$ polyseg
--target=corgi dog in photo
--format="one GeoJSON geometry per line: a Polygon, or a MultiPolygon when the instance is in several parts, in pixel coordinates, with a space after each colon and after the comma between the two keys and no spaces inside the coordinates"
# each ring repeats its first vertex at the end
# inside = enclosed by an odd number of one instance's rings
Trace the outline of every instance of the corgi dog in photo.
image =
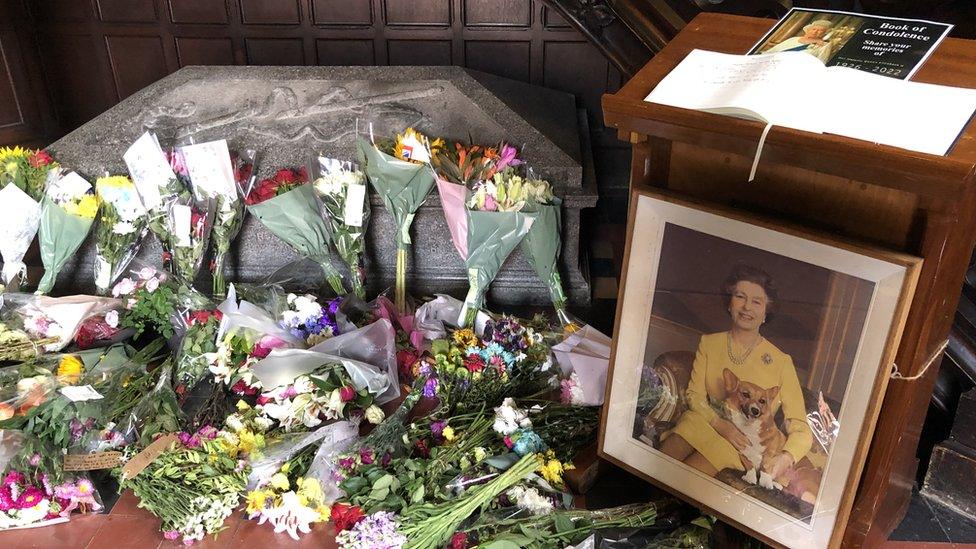
{"type": "Polygon", "coordinates": [[[723,373],[726,390],[726,396],[723,406],[728,418],[748,439],[748,445],[739,451],[746,471],[742,477],[743,481],[769,489],[782,490],[783,486],[763,469],[764,462],[780,453],[786,442],[786,437],[774,421],[775,412],[773,404],[781,388],[777,386],[764,389],[755,384],[741,380],[730,370],[726,368],[723,373]]]}

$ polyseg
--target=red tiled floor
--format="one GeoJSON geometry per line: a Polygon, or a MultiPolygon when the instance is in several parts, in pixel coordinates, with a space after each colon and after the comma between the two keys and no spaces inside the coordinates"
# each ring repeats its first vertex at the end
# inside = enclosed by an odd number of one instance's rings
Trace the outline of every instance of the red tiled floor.
{"type": "Polygon", "coordinates": [[[91,514],[89,515],[76,515],[69,522],[51,526],[23,529],[0,533],[0,547],[15,548],[19,549],[56,547],[60,549],[85,549],[92,538],[103,524],[107,516],[99,514],[91,514]]]}
{"type": "Polygon", "coordinates": [[[142,549],[158,546],[162,538],[159,529],[160,522],[154,518],[144,518],[132,516],[110,514],[106,516],[105,522],[92,539],[89,547],[93,549],[109,548],[114,549],[142,549]]]}
{"type": "Polygon", "coordinates": [[[117,516],[127,516],[146,519],[156,519],[148,510],[138,507],[139,499],[135,496],[131,490],[125,490],[122,494],[111,510],[110,515],[117,516]]]}

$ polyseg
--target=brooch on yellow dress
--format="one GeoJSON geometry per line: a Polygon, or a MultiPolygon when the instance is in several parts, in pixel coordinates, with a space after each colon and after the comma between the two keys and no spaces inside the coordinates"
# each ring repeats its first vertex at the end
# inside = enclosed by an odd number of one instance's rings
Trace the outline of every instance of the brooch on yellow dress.
{"type": "Polygon", "coordinates": [[[773,360],[770,354],[768,353],[764,353],[761,358],[762,362],[767,365],[771,364],[773,360]]]}

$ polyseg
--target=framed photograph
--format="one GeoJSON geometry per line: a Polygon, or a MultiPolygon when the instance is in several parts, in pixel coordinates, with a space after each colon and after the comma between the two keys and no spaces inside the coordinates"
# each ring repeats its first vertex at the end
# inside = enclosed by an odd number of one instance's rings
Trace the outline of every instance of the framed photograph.
{"type": "Polygon", "coordinates": [[[645,191],[632,195],[627,247],[600,441],[600,455],[698,505],[774,545],[816,548],[837,546],[841,540],[921,264],[921,259],[833,240],[645,191]]]}

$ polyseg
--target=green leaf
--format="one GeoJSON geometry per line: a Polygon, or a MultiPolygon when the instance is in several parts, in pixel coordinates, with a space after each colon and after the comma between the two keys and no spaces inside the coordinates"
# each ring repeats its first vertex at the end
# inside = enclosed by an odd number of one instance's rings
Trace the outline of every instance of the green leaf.
{"type": "Polygon", "coordinates": [[[374,482],[372,486],[373,490],[377,490],[385,488],[389,488],[392,486],[395,479],[392,475],[386,474],[374,482]]]}
{"type": "Polygon", "coordinates": [[[365,478],[358,476],[354,477],[350,477],[344,480],[339,486],[348,494],[355,494],[360,492],[366,488],[369,484],[365,478]]]}
{"type": "Polygon", "coordinates": [[[574,529],[573,521],[566,516],[562,514],[555,515],[554,524],[557,533],[561,534],[570,531],[574,529]]]}
{"type": "Polygon", "coordinates": [[[522,549],[525,545],[517,543],[511,539],[504,539],[502,540],[496,540],[491,542],[487,544],[483,544],[479,545],[479,549],[522,549]]]}
{"type": "Polygon", "coordinates": [[[411,503],[422,503],[424,498],[425,492],[425,487],[421,484],[413,493],[411,496],[411,503]]]}

